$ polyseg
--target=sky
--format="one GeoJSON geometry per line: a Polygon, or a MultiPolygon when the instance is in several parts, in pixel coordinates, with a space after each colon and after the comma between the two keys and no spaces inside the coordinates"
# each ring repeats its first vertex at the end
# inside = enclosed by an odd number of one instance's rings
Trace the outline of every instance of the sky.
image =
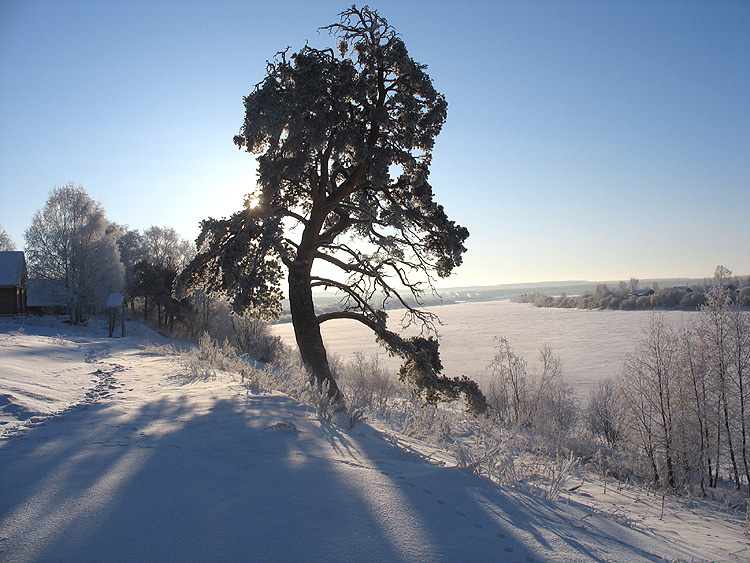
{"type": "MultiPolygon", "coordinates": [[[[596,281],[710,276],[720,263],[739,275],[750,275],[750,1],[512,2],[388,1],[371,3],[402,36],[411,56],[422,64],[448,102],[448,118],[434,150],[430,181],[449,217],[470,230],[464,263],[442,287],[562,280],[596,281]]],[[[175,227],[187,240],[197,237],[201,220],[237,212],[256,181],[254,158],[232,144],[243,120],[242,100],[265,75],[266,61],[285,48],[334,46],[332,39],[317,28],[334,22],[349,2],[311,1],[77,1],[3,0],[0,4],[0,224],[22,250],[24,232],[54,187],[74,181],[102,204],[110,220],[142,231],[152,225],[175,227]]]]}

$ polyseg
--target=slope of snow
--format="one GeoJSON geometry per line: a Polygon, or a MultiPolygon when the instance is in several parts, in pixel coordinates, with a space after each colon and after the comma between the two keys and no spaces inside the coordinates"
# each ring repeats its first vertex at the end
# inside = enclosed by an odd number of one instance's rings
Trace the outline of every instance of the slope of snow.
{"type": "Polygon", "coordinates": [[[46,418],[22,417],[0,442],[0,560],[8,562],[53,561],[321,561],[463,562],[467,561],[574,562],[740,561],[748,553],[739,518],[726,514],[726,525],[719,519],[690,521],[696,531],[712,534],[713,542],[680,533],[684,522],[664,520],[662,527],[624,525],[591,508],[595,485],[554,502],[498,486],[455,467],[424,444],[362,424],[349,432],[314,417],[308,408],[279,393],[251,393],[225,372],[201,382],[187,376],[174,358],[150,354],[136,338],[117,339],[52,336],[28,326],[23,333],[0,325],[0,394],[12,396],[12,405],[26,404],[29,410],[57,414],[46,418]]]}

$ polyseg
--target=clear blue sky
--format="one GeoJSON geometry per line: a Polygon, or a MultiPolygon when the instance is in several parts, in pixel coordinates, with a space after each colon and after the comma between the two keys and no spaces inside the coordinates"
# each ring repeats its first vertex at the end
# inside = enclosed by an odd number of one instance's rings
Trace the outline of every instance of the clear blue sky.
{"type": "MultiPolygon", "coordinates": [[[[465,2],[411,1],[370,2],[402,35],[412,56],[423,64],[449,103],[448,121],[437,143],[430,181],[450,217],[471,230],[465,264],[444,286],[575,279],[604,280],[710,276],[718,263],[739,274],[750,274],[750,1],[618,2],[465,2]]],[[[236,212],[255,181],[254,160],[231,143],[243,120],[242,98],[264,77],[265,61],[283,48],[333,44],[316,28],[333,22],[349,2],[68,1],[4,0],[0,3],[0,223],[22,249],[23,233],[53,187],[73,180],[103,205],[110,220],[143,230],[151,225],[173,226],[187,238],[197,237],[200,220],[236,212]]]]}

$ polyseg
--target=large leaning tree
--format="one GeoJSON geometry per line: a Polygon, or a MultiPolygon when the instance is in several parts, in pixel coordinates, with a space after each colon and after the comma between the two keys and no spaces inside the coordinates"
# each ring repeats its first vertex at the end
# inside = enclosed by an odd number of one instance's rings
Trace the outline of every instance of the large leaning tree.
{"type": "Polygon", "coordinates": [[[314,380],[338,401],[342,398],[329,367],[319,325],[333,319],[353,319],[369,327],[388,350],[404,360],[399,376],[414,386],[426,402],[457,399],[463,393],[471,410],[484,412],[485,400],[476,383],[463,376],[455,379],[442,376],[437,341],[430,336],[404,338],[386,327],[385,304],[393,301],[406,309],[405,324],[418,323],[427,335],[435,318],[419,306],[420,298],[437,277],[446,277],[461,263],[469,231],[448,219],[442,206],[435,202],[428,177],[434,141],[446,119],[446,100],[435,89],[423,66],[409,56],[402,39],[377,11],[354,6],[340,14],[340,22],[323,28],[338,40],[338,51],[305,46],[298,53],[280,52],[267,66],[267,75],[244,100],[245,120],[234,142],[258,159],[258,189],[246,198],[244,208],[227,219],[202,221],[197,256],[178,279],[178,294],[195,289],[226,294],[238,314],[250,309],[272,318],[280,313],[282,293],[280,285],[286,271],[290,308],[297,344],[314,380]],[[316,314],[313,298],[314,288],[336,289],[342,296],[339,311],[316,314]]]}

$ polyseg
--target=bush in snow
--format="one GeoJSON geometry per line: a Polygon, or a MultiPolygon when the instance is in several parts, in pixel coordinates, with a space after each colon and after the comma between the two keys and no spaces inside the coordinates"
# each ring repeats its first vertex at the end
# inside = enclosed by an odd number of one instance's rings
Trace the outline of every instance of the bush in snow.
{"type": "Polygon", "coordinates": [[[550,471],[550,482],[546,497],[550,500],[557,500],[565,484],[570,477],[579,460],[570,452],[568,456],[558,456],[556,462],[552,467],[550,471]]]}
{"type": "Polygon", "coordinates": [[[395,400],[404,393],[404,387],[395,380],[380,363],[376,354],[368,357],[361,353],[355,353],[352,359],[347,362],[331,362],[339,381],[339,385],[344,393],[351,408],[356,408],[384,412],[390,402],[395,400]]]}
{"type": "Polygon", "coordinates": [[[577,420],[578,400],[571,386],[564,380],[561,362],[548,345],[544,345],[540,351],[538,364],[529,374],[526,361],[516,354],[506,338],[501,337],[497,339],[496,355],[489,367],[489,380],[484,387],[484,392],[493,413],[501,422],[520,427],[534,428],[538,432],[557,439],[568,435],[574,428],[577,420]]]}
{"type": "Polygon", "coordinates": [[[587,427],[594,436],[604,441],[608,446],[613,447],[621,440],[623,429],[623,407],[615,380],[608,378],[597,383],[590,391],[587,405],[584,414],[587,427]]]}
{"type": "Polygon", "coordinates": [[[279,336],[272,336],[268,323],[259,318],[251,316],[242,316],[234,314],[229,316],[231,326],[230,343],[241,353],[245,353],[265,363],[273,361],[284,354],[284,346],[279,336]]]}

